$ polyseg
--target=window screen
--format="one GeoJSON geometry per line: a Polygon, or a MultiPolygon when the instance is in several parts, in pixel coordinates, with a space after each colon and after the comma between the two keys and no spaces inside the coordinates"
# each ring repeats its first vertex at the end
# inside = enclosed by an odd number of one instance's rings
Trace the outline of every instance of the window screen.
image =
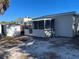
{"type": "Polygon", "coordinates": [[[37,21],[33,21],[34,30],[35,29],[39,29],[39,22],[37,21]]]}
{"type": "Polygon", "coordinates": [[[39,22],[39,29],[44,29],[44,20],[40,21],[39,22]]]}
{"type": "Polygon", "coordinates": [[[47,29],[51,28],[51,25],[50,20],[46,20],[45,23],[45,29],[47,29]]]}

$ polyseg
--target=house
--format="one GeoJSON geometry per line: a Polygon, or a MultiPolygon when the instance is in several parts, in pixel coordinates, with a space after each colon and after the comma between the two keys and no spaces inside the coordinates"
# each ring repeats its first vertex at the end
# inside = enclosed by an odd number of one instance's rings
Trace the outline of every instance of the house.
{"type": "Polygon", "coordinates": [[[19,24],[23,25],[24,23],[23,18],[17,18],[16,20],[16,24],[18,24],[21,25],[19,24]]]}
{"type": "Polygon", "coordinates": [[[65,13],[55,14],[43,16],[35,18],[33,20],[26,22],[29,23],[30,22],[31,23],[30,26],[26,27],[25,30],[25,35],[29,35],[39,37],[74,37],[77,33],[78,29],[77,31],[78,24],[79,16],[76,12],[67,12],[65,13]]]}
{"type": "Polygon", "coordinates": [[[31,18],[27,17],[23,18],[17,18],[16,20],[16,24],[24,25],[25,24],[29,21],[32,20],[31,18]]]}

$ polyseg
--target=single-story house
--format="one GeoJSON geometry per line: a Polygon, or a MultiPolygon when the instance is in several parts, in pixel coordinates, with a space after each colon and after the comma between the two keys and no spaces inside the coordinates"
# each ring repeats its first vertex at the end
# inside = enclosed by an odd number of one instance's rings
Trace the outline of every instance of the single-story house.
{"type": "Polygon", "coordinates": [[[78,19],[79,21],[79,15],[75,12],[65,12],[67,13],[63,13],[48,15],[35,18],[28,22],[26,23],[30,23],[28,27],[25,28],[25,35],[29,35],[39,37],[73,37],[77,34],[78,28],[77,30],[78,26],[78,21],[79,23],[78,19]]]}

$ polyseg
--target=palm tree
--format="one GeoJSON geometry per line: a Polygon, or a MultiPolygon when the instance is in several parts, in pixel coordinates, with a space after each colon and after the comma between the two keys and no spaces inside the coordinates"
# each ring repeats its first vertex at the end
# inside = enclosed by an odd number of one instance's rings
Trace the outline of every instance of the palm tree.
{"type": "Polygon", "coordinates": [[[7,9],[9,6],[9,0],[0,0],[0,14],[4,14],[4,13],[7,9]]]}

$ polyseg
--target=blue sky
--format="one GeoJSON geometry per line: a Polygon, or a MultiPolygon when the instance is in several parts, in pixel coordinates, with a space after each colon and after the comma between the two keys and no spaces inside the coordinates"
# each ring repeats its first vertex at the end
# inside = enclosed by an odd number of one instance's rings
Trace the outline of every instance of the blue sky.
{"type": "Polygon", "coordinates": [[[40,16],[51,14],[53,14],[65,12],[75,11],[79,12],[79,0],[10,0],[10,6],[7,10],[3,16],[0,16],[0,21],[15,21],[16,18],[20,18],[28,16],[34,18],[40,16]]]}

